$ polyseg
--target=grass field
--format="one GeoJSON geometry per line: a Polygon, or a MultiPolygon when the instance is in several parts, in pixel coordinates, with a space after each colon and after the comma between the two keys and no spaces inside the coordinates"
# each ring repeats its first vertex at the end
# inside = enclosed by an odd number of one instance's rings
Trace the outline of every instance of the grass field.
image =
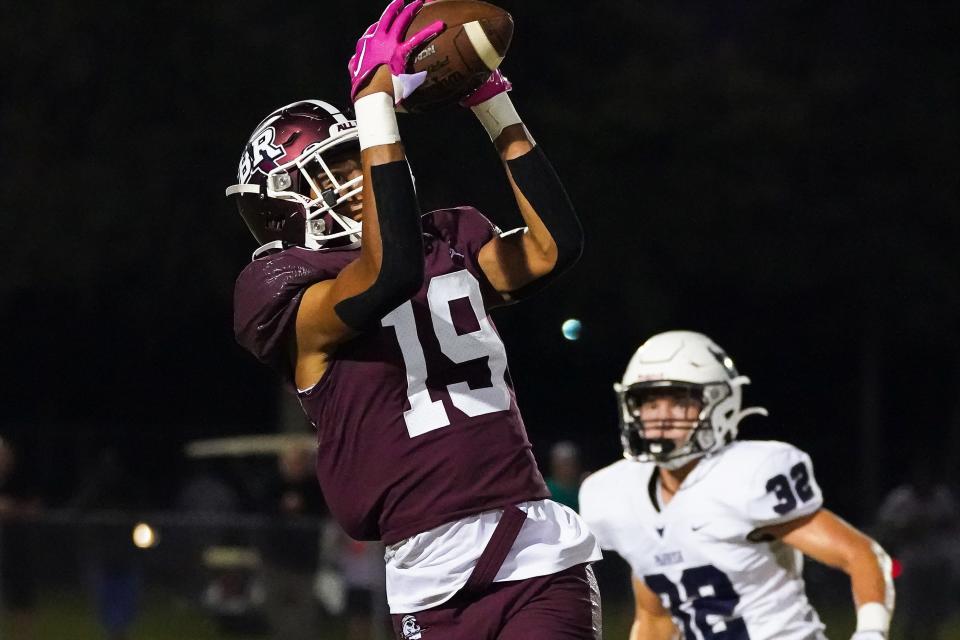
{"type": "MultiPolygon", "coordinates": [[[[205,615],[197,604],[177,595],[153,593],[145,601],[130,635],[130,640],[261,640],[269,636],[222,634],[214,620],[205,615]]],[[[35,611],[32,640],[103,640],[106,636],[98,625],[88,599],[75,591],[45,595],[35,611]]],[[[604,604],[604,637],[611,640],[626,640],[631,622],[630,602],[615,601],[604,604]]],[[[845,608],[826,608],[821,605],[820,612],[827,626],[827,636],[833,640],[846,640],[852,632],[854,614],[845,608]]],[[[334,620],[325,622],[322,629],[318,631],[317,640],[336,640],[344,635],[343,627],[334,620]]],[[[939,638],[907,639],[895,633],[890,640],[960,640],[960,620],[955,620],[939,638]]],[[[13,640],[8,617],[4,617],[0,626],[0,638],[13,640]]]]}
{"type": "MultiPolygon", "coordinates": [[[[203,615],[199,609],[170,596],[154,596],[146,601],[132,629],[131,640],[203,640],[221,638],[213,621],[203,615]]],[[[106,635],[98,624],[90,602],[83,594],[71,592],[45,594],[38,604],[33,617],[33,637],[39,640],[102,640],[106,635]]],[[[1,638],[12,638],[9,617],[4,615],[1,638]]]]}

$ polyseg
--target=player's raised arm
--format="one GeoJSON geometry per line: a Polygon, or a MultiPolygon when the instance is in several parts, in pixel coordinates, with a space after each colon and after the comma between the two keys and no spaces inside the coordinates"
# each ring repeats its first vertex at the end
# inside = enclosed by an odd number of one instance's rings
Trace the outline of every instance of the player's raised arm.
{"type": "Polygon", "coordinates": [[[670,612],[664,608],[658,596],[648,587],[644,581],[634,576],[632,580],[635,597],[635,615],[628,640],[679,640],[680,636],[673,622],[670,612]]]}
{"type": "Polygon", "coordinates": [[[393,102],[408,96],[418,85],[418,78],[403,75],[407,57],[416,46],[434,36],[442,29],[442,23],[434,23],[407,40],[402,37],[423,2],[418,0],[404,7],[404,0],[393,0],[379,21],[370,26],[358,42],[356,52],[349,65],[360,146],[364,189],[362,213],[363,239],[359,256],[333,279],[314,284],[304,295],[297,317],[297,381],[319,378],[315,373],[322,373],[323,362],[312,358],[310,354],[325,354],[338,344],[373,324],[420,289],[423,278],[422,235],[419,220],[420,212],[397,126],[393,102]]]}
{"type": "Polygon", "coordinates": [[[515,299],[532,290],[546,284],[576,262],[583,249],[583,232],[572,204],[559,178],[540,147],[535,142],[518,115],[508,95],[512,85],[496,70],[489,80],[461,103],[471,108],[488,132],[504,164],[522,217],[526,226],[493,238],[480,250],[479,257],[480,265],[492,285],[508,300],[515,299]]]}
{"type": "Polygon", "coordinates": [[[783,524],[771,526],[763,530],[818,561],[848,573],[857,611],[857,627],[853,640],[882,640],[886,638],[894,605],[895,595],[891,572],[891,561],[882,548],[874,541],[828,510],[821,509],[812,514],[783,524]]]}

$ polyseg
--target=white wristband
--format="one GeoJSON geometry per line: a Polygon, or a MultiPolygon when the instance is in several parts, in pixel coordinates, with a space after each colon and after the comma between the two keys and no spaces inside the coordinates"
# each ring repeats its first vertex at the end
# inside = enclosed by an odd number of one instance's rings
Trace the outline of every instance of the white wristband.
{"type": "Polygon", "coordinates": [[[868,602],[861,606],[857,611],[857,622],[856,631],[877,631],[886,634],[889,629],[891,616],[889,610],[882,604],[878,602],[868,602]]]}
{"type": "Polygon", "coordinates": [[[470,108],[483,125],[492,140],[496,140],[506,126],[523,123],[507,93],[502,92],[487,100],[470,108]]]}
{"type": "Polygon", "coordinates": [[[385,92],[376,92],[362,97],[354,103],[359,141],[361,150],[380,145],[385,145],[400,142],[400,137],[396,117],[393,98],[385,92]]]}

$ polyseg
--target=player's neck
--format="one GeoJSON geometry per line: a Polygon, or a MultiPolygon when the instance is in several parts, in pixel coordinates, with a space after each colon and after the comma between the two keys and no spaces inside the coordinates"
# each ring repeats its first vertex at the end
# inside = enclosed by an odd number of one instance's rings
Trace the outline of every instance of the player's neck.
{"type": "Polygon", "coordinates": [[[696,466],[699,462],[701,458],[696,458],[680,468],[674,470],[659,467],[660,489],[660,497],[663,505],[669,503],[680,487],[685,479],[696,466]]]}

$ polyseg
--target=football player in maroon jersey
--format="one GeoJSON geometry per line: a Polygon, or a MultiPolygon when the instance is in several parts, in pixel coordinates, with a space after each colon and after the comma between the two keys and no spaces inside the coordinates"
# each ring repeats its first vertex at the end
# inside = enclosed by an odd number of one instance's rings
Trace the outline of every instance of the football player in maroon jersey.
{"type": "Polygon", "coordinates": [[[235,332],[239,343],[279,373],[298,397],[318,436],[317,475],[331,512],[352,538],[385,542],[388,600],[398,635],[403,639],[592,638],[599,636],[599,600],[589,563],[600,558],[593,536],[574,512],[552,500],[536,465],[516,401],[503,346],[488,311],[519,299],[553,279],[579,259],[583,233],[573,208],[554,170],[523,124],[507,95],[511,85],[498,73],[463,101],[485,126],[500,157],[526,227],[503,233],[473,207],[458,207],[421,214],[393,110],[424,78],[404,73],[408,52],[443,28],[435,23],[404,42],[403,35],[421,3],[395,0],[361,38],[350,64],[355,121],[323,101],[304,101],[278,109],[258,125],[243,151],[237,184],[227,189],[261,247],[236,281],[235,332]]]}

